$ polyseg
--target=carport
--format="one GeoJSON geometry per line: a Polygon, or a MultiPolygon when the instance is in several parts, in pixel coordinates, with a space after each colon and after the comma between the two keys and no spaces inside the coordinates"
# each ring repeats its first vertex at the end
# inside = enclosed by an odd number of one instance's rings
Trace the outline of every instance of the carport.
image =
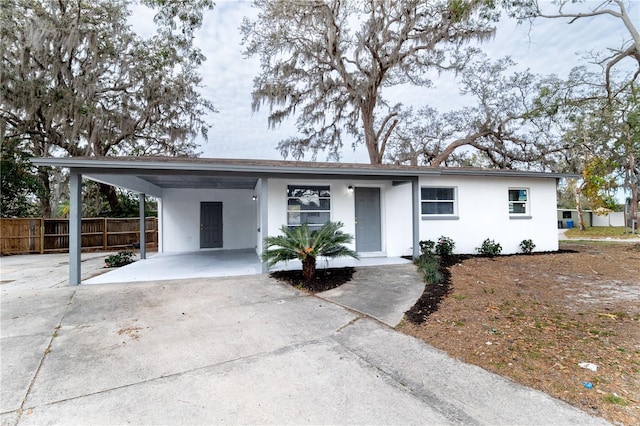
{"type": "MultiPolygon", "coordinates": [[[[246,171],[238,172],[233,164],[225,164],[221,167],[214,167],[196,158],[163,158],[121,157],[117,158],[41,158],[33,160],[34,164],[70,168],[69,255],[69,285],[79,285],[81,281],[81,218],[82,182],[83,178],[139,193],[140,210],[140,260],[147,259],[144,223],[145,199],[146,195],[156,198],[161,204],[164,190],[188,188],[195,190],[213,189],[222,190],[254,190],[261,178],[246,171]]],[[[211,265],[207,266],[207,259],[193,255],[182,260],[190,260],[174,269],[174,274],[167,268],[155,268],[159,273],[164,271],[165,276],[188,272],[190,266],[193,271],[209,269],[208,276],[212,276],[211,265]]],[[[229,253],[225,256],[218,252],[216,259],[222,261],[220,269],[228,274],[232,273],[239,259],[238,254],[229,253]]],[[[240,257],[248,261],[247,273],[253,273],[256,263],[260,264],[254,250],[252,257],[246,253],[240,257]]],[[[149,267],[141,275],[156,276],[149,267]]],[[[159,251],[163,252],[162,241],[162,230],[160,230],[159,251]]],[[[209,260],[214,261],[213,253],[208,253],[209,260]]],[[[142,262],[136,267],[140,268],[147,262],[142,262]]],[[[122,273],[128,273],[131,269],[124,269],[122,273]]],[[[159,217],[160,224],[163,217],[159,217]]],[[[258,271],[262,271],[262,265],[258,271]]]]}
{"type": "MultiPolygon", "coordinates": [[[[237,197],[249,202],[244,209],[236,209],[236,213],[240,214],[252,208],[253,223],[241,222],[237,219],[236,231],[251,232],[250,246],[245,240],[243,247],[224,247],[229,248],[254,248],[253,254],[245,252],[248,267],[244,273],[267,273],[266,264],[260,264],[260,269],[255,272],[255,266],[266,235],[282,223],[280,219],[269,225],[269,215],[287,207],[269,205],[271,179],[293,179],[297,181],[320,180],[332,181],[343,190],[353,192],[351,184],[383,182],[393,188],[406,188],[405,193],[408,197],[407,213],[400,222],[406,224],[408,233],[406,245],[415,257],[419,253],[418,220],[419,196],[418,175],[440,175],[440,170],[361,164],[314,163],[279,161],[157,157],[75,157],[71,158],[33,158],[34,165],[68,168],[70,172],[69,285],[79,285],[81,281],[81,198],[83,178],[126,189],[138,193],[140,201],[140,217],[144,218],[144,200],[146,195],[156,198],[160,206],[167,194],[182,191],[198,192],[217,191],[238,192],[237,197]]],[[[161,258],[166,265],[169,258],[161,256],[192,250],[174,246],[166,247],[163,243],[165,228],[160,226],[158,263],[161,258]]],[[[174,198],[172,202],[172,218],[159,212],[159,224],[165,224],[180,215],[193,213],[189,206],[180,211],[174,198]]],[[[140,265],[147,263],[144,236],[144,220],[141,220],[140,265]]],[[[207,269],[208,260],[203,260],[207,250],[193,256],[201,259],[202,266],[192,266],[194,270],[207,269]]],[[[189,276],[189,267],[174,269],[182,271],[181,277],[189,276]]],[[[225,275],[230,275],[235,267],[221,268],[225,275]]],[[[387,257],[383,250],[375,256],[387,257]]]]}

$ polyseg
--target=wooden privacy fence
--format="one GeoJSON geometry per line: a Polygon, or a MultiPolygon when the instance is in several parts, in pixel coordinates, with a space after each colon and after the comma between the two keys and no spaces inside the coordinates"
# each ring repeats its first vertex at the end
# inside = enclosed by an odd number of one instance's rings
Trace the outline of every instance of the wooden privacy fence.
{"type": "MultiPolygon", "coordinates": [[[[69,248],[69,219],[19,218],[0,218],[0,251],[1,255],[16,254],[67,252],[69,248]]],[[[138,218],[83,218],[81,225],[81,244],[83,250],[99,250],[110,251],[130,248],[139,243],[139,237],[140,231],[138,218]]],[[[158,227],[157,218],[151,217],[145,219],[145,226],[146,248],[151,249],[157,249],[158,237],[158,227]]]]}

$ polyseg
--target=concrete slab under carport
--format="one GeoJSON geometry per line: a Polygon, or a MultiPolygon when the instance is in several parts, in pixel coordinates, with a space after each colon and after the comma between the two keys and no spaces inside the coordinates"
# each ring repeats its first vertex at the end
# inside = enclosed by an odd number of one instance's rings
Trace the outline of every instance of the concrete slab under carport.
{"type": "Polygon", "coordinates": [[[112,269],[98,276],[82,281],[82,284],[96,284],[119,283],[204,278],[261,274],[262,266],[254,249],[245,250],[203,250],[199,251],[174,253],[170,252],[156,254],[122,267],[112,269]]]}
{"type": "MultiPolygon", "coordinates": [[[[159,253],[125,266],[113,269],[92,278],[84,280],[82,284],[93,284],[124,283],[181,279],[208,278],[262,274],[262,264],[254,249],[242,250],[203,250],[191,252],[173,253],[159,253]]],[[[408,264],[412,262],[402,258],[374,257],[364,257],[360,259],[347,258],[325,259],[318,259],[318,268],[351,267],[408,264]]],[[[300,261],[293,260],[278,264],[270,270],[279,270],[302,269],[300,261]]]]}

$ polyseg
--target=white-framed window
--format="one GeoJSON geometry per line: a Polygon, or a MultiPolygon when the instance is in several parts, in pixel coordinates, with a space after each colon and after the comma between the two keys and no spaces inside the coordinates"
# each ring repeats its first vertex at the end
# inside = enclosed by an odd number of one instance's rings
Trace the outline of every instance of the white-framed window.
{"type": "Polygon", "coordinates": [[[421,214],[423,218],[443,217],[446,218],[455,218],[457,214],[457,187],[421,187],[421,214]]]}
{"type": "Polygon", "coordinates": [[[290,227],[295,226],[299,226],[305,223],[308,224],[311,230],[318,230],[327,222],[331,220],[331,195],[330,186],[314,185],[288,185],[287,190],[287,225],[290,227]]]}
{"type": "Polygon", "coordinates": [[[509,188],[508,190],[509,214],[516,216],[526,216],[530,215],[529,202],[529,188],[509,188]]]}

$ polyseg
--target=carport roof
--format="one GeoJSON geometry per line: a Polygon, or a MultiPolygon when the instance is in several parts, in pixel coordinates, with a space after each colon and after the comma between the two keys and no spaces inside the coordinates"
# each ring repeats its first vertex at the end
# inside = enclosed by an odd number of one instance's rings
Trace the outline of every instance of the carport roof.
{"type": "Polygon", "coordinates": [[[193,188],[254,189],[257,179],[267,177],[330,178],[346,177],[366,179],[384,179],[403,180],[429,175],[456,175],[546,178],[559,178],[567,176],[562,174],[531,171],[524,171],[455,167],[455,168],[382,164],[342,163],[241,159],[227,159],[180,157],[65,157],[63,158],[35,158],[31,161],[36,165],[68,168],[91,179],[149,194],[159,196],[159,188],[193,188]]]}

